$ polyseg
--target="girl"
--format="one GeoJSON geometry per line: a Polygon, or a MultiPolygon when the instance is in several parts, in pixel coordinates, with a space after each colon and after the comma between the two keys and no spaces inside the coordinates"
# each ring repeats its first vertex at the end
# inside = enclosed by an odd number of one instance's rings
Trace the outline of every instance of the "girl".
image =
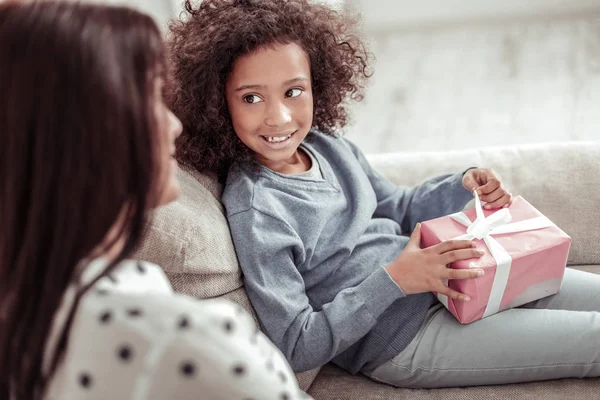
{"type": "Polygon", "coordinates": [[[182,126],[161,100],[167,71],[160,34],[150,17],[128,9],[46,1],[42,2],[8,2],[0,5],[0,137],[0,227],[0,399],[240,399],[244,398],[289,399],[302,397],[284,357],[260,333],[256,333],[250,315],[226,302],[202,302],[174,294],[161,270],[152,264],[124,260],[141,238],[147,210],[174,201],[180,190],[175,178],[174,141],[182,126]],[[265,362],[274,364],[273,372],[264,368],[265,362]]]}
{"type": "Polygon", "coordinates": [[[474,168],[461,173],[434,178],[413,189],[395,187],[371,168],[359,149],[336,132],[346,123],[345,99],[360,99],[369,60],[361,42],[351,32],[352,22],[325,6],[302,0],[206,0],[196,7],[186,1],[189,18],[172,27],[172,42],[178,88],[174,102],[176,114],[181,118],[185,129],[178,146],[179,157],[202,171],[215,171],[227,177],[223,199],[249,296],[266,333],[285,355],[295,371],[308,370],[332,361],[352,373],[362,372],[375,379],[397,386],[430,387],[494,384],[566,377],[600,376],[600,348],[594,344],[600,332],[600,276],[568,270],[562,293],[463,327],[441,306],[431,291],[438,291],[460,301],[470,300],[442,284],[445,279],[476,279],[485,272],[479,268],[457,271],[445,267],[455,260],[481,257],[470,241],[451,241],[421,250],[419,222],[462,210],[476,189],[489,208],[505,207],[512,199],[493,170],[474,168]],[[410,239],[402,235],[412,232],[410,239]]]}

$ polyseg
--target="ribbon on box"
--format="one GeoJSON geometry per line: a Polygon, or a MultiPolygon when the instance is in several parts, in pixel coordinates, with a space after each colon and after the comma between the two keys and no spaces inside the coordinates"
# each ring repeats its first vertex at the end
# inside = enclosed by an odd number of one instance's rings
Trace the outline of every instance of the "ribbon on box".
{"type": "MultiPolygon", "coordinates": [[[[554,225],[547,217],[541,216],[510,224],[512,217],[508,208],[504,208],[490,215],[486,219],[478,194],[474,191],[476,215],[476,221],[471,221],[462,211],[448,216],[467,228],[466,233],[453,239],[464,240],[483,239],[492,256],[497,264],[496,272],[492,286],[488,303],[483,316],[484,318],[498,312],[509,278],[512,262],[512,256],[491,236],[500,234],[515,233],[546,228],[554,225]]],[[[438,293],[439,300],[448,308],[448,297],[438,293]]]]}

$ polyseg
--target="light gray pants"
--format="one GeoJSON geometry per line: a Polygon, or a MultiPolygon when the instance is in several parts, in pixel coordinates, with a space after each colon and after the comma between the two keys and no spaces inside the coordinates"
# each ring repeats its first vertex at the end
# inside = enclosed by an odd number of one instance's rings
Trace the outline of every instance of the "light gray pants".
{"type": "Polygon", "coordinates": [[[421,330],[407,348],[391,360],[371,371],[363,371],[366,375],[375,380],[399,387],[424,388],[449,387],[501,384],[573,377],[600,377],[600,275],[567,269],[561,291],[557,294],[528,304],[522,307],[505,311],[468,325],[462,325],[440,303],[431,308],[421,330]]]}

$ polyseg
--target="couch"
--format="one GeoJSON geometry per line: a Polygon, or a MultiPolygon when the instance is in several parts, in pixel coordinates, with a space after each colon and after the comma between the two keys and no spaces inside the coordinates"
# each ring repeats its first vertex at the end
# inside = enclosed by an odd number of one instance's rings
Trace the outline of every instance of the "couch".
{"type": "MultiPolygon", "coordinates": [[[[600,213],[596,204],[600,201],[600,142],[567,142],[446,152],[381,154],[368,157],[373,166],[397,185],[413,185],[438,174],[463,170],[471,166],[483,166],[495,169],[514,194],[520,194],[571,236],[573,242],[568,262],[570,267],[600,274],[600,213]]],[[[204,175],[186,166],[182,166],[178,174],[183,192],[177,201],[156,211],[150,224],[148,234],[135,256],[155,263],[164,268],[175,290],[201,299],[212,298],[223,298],[235,301],[255,316],[244,289],[241,271],[238,264],[220,198],[222,187],[213,176],[204,175]]],[[[318,369],[297,374],[301,387],[317,400],[350,399],[547,399],[600,399],[600,379],[570,379],[509,385],[423,390],[393,388],[370,380],[362,375],[353,376],[331,364],[318,369]]]]}

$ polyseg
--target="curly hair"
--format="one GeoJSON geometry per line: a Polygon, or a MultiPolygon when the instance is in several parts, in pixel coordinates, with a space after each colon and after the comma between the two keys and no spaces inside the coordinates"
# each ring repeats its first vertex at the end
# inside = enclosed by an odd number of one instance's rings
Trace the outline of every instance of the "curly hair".
{"type": "Polygon", "coordinates": [[[346,124],[348,116],[346,107],[349,100],[361,101],[366,81],[371,75],[368,64],[371,57],[360,40],[352,31],[358,21],[324,5],[305,0],[204,0],[197,6],[185,0],[186,19],[171,22],[169,42],[173,70],[174,88],[170,101],[172,109],[185,127],[177,143],[177,157],[180,162],[189,164],[200,172],[215,172],[223,179],[232,162],[247,160],[254,156],[235,134],[226,103],[225,84],[236,59],[261,47],[275,43],[297,43],[310,58],[314,104],[312,128],[331,135],[346,124]]]}

